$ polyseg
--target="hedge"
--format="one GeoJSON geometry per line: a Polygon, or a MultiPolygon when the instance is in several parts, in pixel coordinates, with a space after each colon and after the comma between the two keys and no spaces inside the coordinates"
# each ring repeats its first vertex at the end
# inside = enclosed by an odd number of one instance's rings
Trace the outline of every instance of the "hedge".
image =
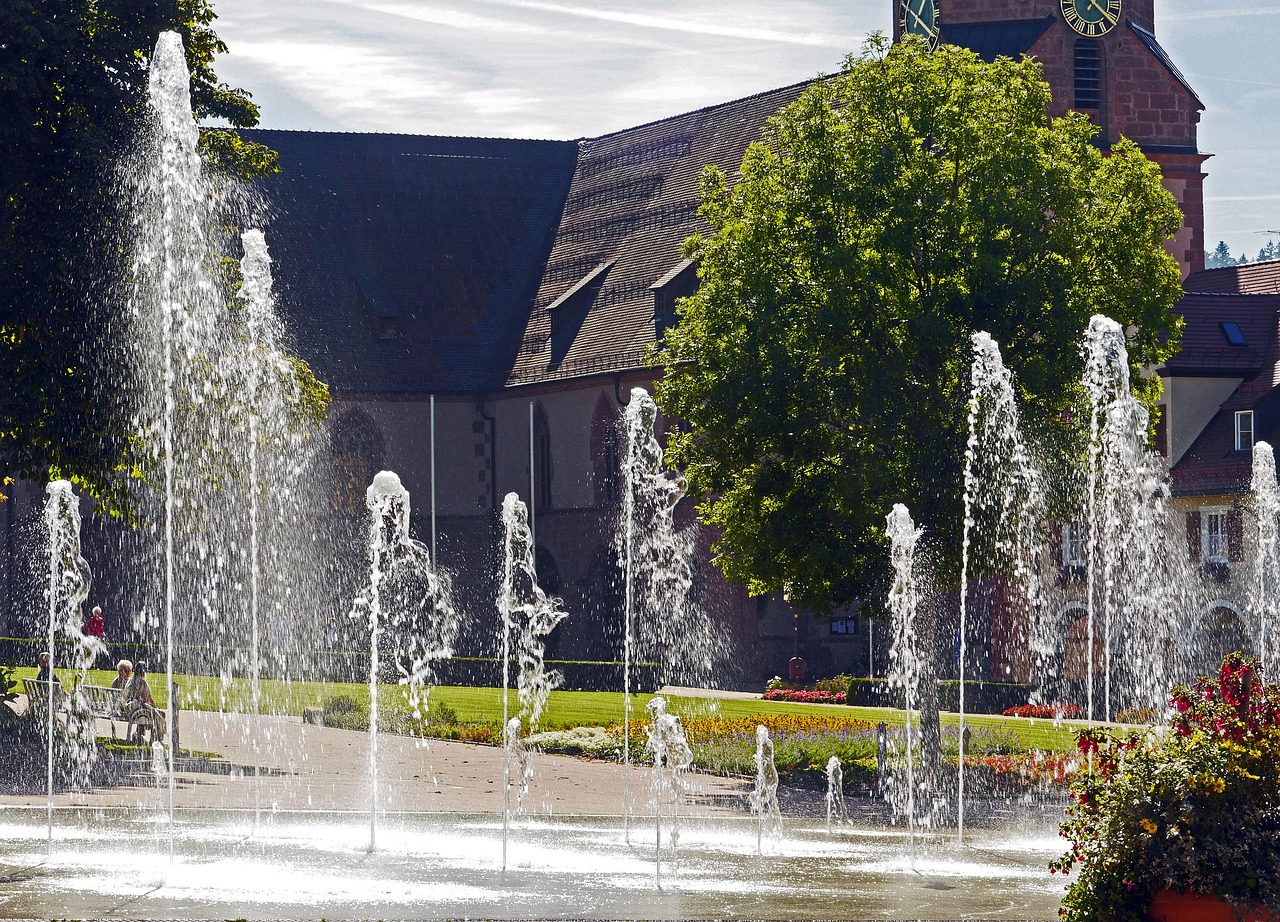
{"type": "MultiPolygon", "coordinates": [[[[364,651],[308,652],[289,654],[283,661],[265,650],[259,667],[264,678],[279,678],[287,670],[294,679],[333,681],[368,681],[370,653],[364,651]]],[[[623,687],[623,663],[614,661],[547,660],[546,667],[563,675],[562,689],[592,691],[621,691],[623,687]]],[[[501,658],[454,657],[434,663],[435,684],[483,687],[502,686],[501,658]]],[[[174,645],[174,670],[182,674],[216,675],[224,661],[238,660],[243,674],[247,675],[248,651],[240,648],[224,648],[218,658],[206,646],[174,645]]],[[[166,648],[157,644],[109,641],[110,660],[97,663],[97,668],[113,668],[118,659],[146,660],[152,673],[166,670],[166,648]]],[[[0,638],[0,663],[35,666],[38,653],[47,647],[47,639],[27,638],[0,638]]],[[[660,664],[646,662],[630,664],[630,690],[640,693],[655,693],[663,683],[660,664]]],[[[380,680],[390,684],[398,679],[393,665],[383,660],[380,680]]],[[[70,661],[70,652],[55,654],[55,665],[61,667],[70,661]]],[[[513,657],[510,674],[513,687],[519,664],[513,657]]],[[[71,643],[61,637],[55,641],[55,651],[71,643]]]]}
{"type": "MultiPolygon", "coordinates": [[[[965,708],[967,713],[1000,714],[1006,709],[1027,703],[1033,689],[1030,684],[987,682],[976,680],[965,680],[965,708]]],[[[904,708],[903,692],[899,689],[889,690],[885,679],[861,678],[850,678],[845,702],[849,705],[904,708]]],[[[939,707],[946,711],[958,711],[960,682],[956,680],[939,680],[939,707]]]]}

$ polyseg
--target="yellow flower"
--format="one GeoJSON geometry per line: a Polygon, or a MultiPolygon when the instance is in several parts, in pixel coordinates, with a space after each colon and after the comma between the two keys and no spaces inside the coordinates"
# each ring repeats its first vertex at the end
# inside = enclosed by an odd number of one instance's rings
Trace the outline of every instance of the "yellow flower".
{"type": "Polygon", "coordinates": [[[1157,824],[1148,818],[1144,817],[1140,820],[1140,824],[1147,834],[1154,835],[1158,828],[1157,824]]]}

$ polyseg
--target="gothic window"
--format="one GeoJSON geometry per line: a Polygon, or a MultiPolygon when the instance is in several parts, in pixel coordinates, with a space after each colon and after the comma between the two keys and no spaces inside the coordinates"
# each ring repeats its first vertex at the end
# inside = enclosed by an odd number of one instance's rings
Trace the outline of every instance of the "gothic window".
{"type": "Polygon", "coordinates": [[[602,394],[597,403],[593,416],[591,435],[591,454],[593,461],[594,498],[597,507],[615,507],[621,502],[620,445],[619,416],[615,403],[608,394],[602,394]]]}
{"type": "Polygon", "coordinates": [[[551,438],[547,415],[540,404],[535,408],[533,429],[535,474],[534,478],[535,490],[535,513],[552,508],[552,486],[553,471],[551,438]]]}
{"type": "Polygon", "coordinates": [[[383,442],[373,421],[363,411],[355,410],[346,413],[335,424],[331,438],[332,497],[335,509],[352,512],[364,509],[366,491],[374,476],[382,468],[383,442]]]}
{"type": "Polygon", "coordinates": [[[1074,55],[1074,84],[1075,96],[1074,107],[1078,110],[1099,110],[1102,106],[1103,91],[1102,78],[1102,49],[1099,42],[1082,38],[1076,41],[1074,55]]]}

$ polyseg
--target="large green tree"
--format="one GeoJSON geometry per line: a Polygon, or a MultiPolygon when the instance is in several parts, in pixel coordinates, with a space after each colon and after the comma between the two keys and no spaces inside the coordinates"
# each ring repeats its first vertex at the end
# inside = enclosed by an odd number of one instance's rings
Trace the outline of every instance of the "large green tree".
{"type": "Polygon", "coordinates": [[[103,385],[119,382],[126,373],[119,350],[112,347],[109,328],[126,292],[127,258],[123,242],[129,216],[123,212],[116,166],[146,115],[147,66],[159,32],[174,29],[183,35],[192,76],[192,103],[198,120],[219,119],[233,128],[205,131],[202,140],[209,160],[241,178],[276,169],[272,152],[240,140],[232,129],[256,125],[258,111],[245,91],[219,83],[212,66],[216,55],[227,50],[212,28],[215,16],[208,0],[0,0],[0,461],[5,472],[41,479],[53,473],[72,476],[99,498],[111,495],[115,469],[126,455],[129,430],[123,408],[104,397],[103,385]]]}
{"type": "Polygon", "coordinates": [[[1071,409],[1082,364],[1078,345],[1092,313],[1107,314],[1127,327],[1133,376],[1148,403],[1158,395],[1159,381],[1137,373],[1176,351],[1180,319],[1169,311],[1181,292],[1178,266],[1162,246],[1181,224],[1175,201],[1162,186],[1159,170],[1128,140],[1101,151],[1086,117],[1047,118],[1050,91],[1036,62],[1001,59],[988,65],[968,50],[873,38],[836,76],[816,82],[768,123],[763,140],[747,149],[737,183],[714,167],[704,173],[702,211],[712,231],[687,241],[687,254],[699,261],[700,290],[680,305],[680,318],[657,353],[667,372],[657,391],[664,412],[685,422],[669,439],[670,458],[684,467],[703,519],[721,530],[714,552],[720,569],[758,594],[789,589],[799,606],[824,611],[879,589],[887,565],[884,518],[894,502],[905,502],[932,537],[946,578],[949,549],[958,552],[971,331],[986,330],[1001,344],[1029,414],[1050,420],[1071,409]]]}

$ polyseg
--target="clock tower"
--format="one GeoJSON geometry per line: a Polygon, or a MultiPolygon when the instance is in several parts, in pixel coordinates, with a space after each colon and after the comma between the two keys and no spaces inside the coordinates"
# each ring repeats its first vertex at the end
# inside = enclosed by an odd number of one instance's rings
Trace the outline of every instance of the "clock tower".
{"type": "Polygon", "coordinates": [[[1087,114],[1099,127],[1098,142],[1106,149],[1122,136],[1132,139],[1162,170],[1165,184],[1183,211],[1184,225],[1168,246],[1186,274],[1203,268],[1203,165],[1209,156],[1198,151],[1197,128],[1203,103],[1156,38],[1155,0],[894,0],[894,38],[913,33],[934,44],[947,43],[969,48],[990,62],[999,56],[1031,56],[1040,62],[1053,94],[1050,114],[1056,117],[1072,110],[1087,114]]]}

